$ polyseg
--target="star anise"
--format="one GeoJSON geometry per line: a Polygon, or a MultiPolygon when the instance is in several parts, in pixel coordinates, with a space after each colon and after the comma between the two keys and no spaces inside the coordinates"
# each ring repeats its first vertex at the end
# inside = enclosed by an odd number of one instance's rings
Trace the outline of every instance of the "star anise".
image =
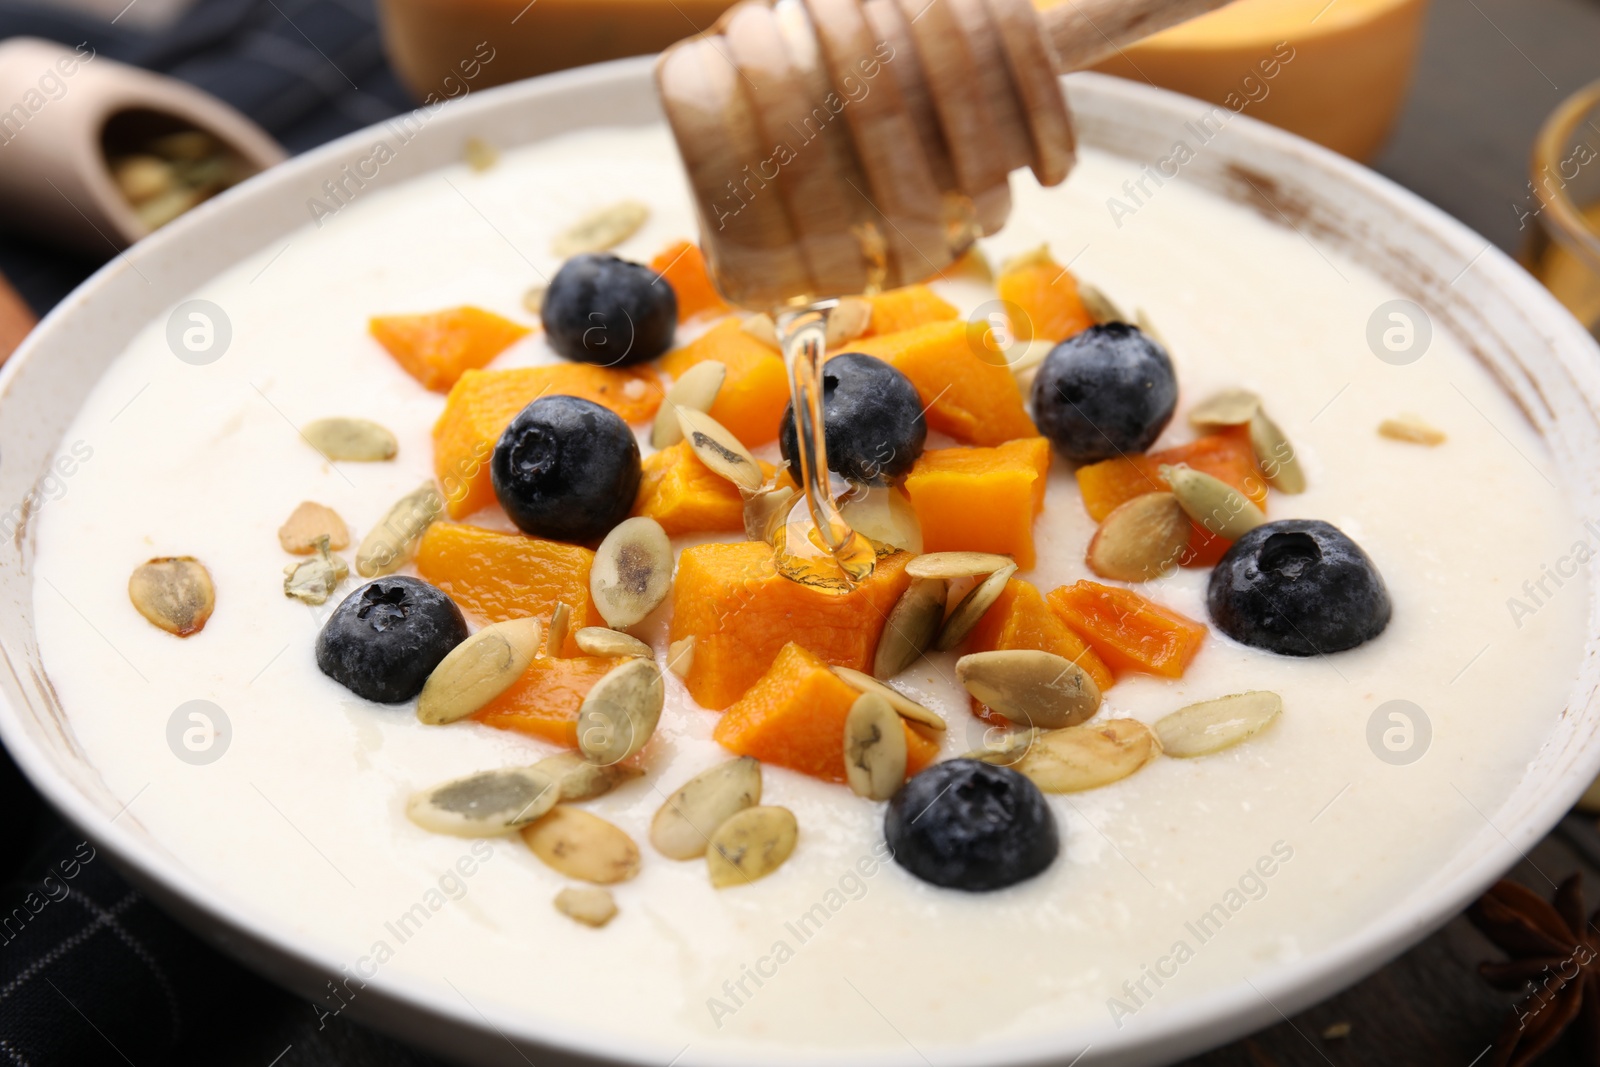
{"type": "Polygon", "coordinates": [[[1505,961],[1481,963],[1480,974],[1497,989],[1524,991],[1492,1047],[1491,1067],[1526,1067],[1552,1048],[1574,1022],[1586,1062],[1600,1067],[1600,917],[1600,910],[1586,920],[1580,874],[1573,874],[1560,885],[1551,903],[1510,880],[1498,882],[1466,912],[1470,921],[1511,958],[1505,961]]]}

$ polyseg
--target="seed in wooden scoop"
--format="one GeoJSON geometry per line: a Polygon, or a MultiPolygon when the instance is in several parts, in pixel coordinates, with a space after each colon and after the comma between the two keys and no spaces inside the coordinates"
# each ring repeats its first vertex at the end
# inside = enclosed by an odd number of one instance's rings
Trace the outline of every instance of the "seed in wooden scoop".
{"type": "Polygon", "coordinates": [[[1079,281],[1078,286],[1078,293],[1080,300],[1097,325],[1112,322],[1128,322],[1127,318],[1116,304],[1104,292],[1094,285],[1079,281]]]}
{"type": "Polygon", "coordinates": [[[975,552],[941,552],[917,556],[906,565],[906,573],[916,578],[938,578],[947,580],[991,574],[1009,565],[1014,566],[1014,561],[1010,556],[975,552]]]}
{"type": "Polygon", "coordinates": [[[846,780],[857,795],[876,800],[888,800],[905,781],[907,758],[906,735],[899,716],[887,700],[875,692],[863,692],[853,704],[847,716],[844,731],[846,780]]]}
{"type": "Polygon", "coordinates": [[[1014,766],[1024,757],[1042,731],[1034,728],[1029,728],[1019,731],[1006,733],[991,742],[986,741],[985,746],[965,753],[961,758],[978,760],[1000,766],[1014,766]]]}
{"type": "Polygon", "coordinates": [[[1235,540],[1266,521],[1266,517],[1253,502],[1232,486],[1213,476],[1183,465],[1176,466],[1162,465],[1159,469],[1160,476],[1167,482],[1182,509],[1196,523],[1212,534],[1228,540],[1235,540]]]}
{"type": "Polygon", "coordinates": [[[612,765],[628,758],[643,748],[655,731],[664,705],[665,687],[656,663],[649,659],[633,659],[615,667],[597,682],[582,702],[576,724],[579,748],[588,759],[602,765],[612,765]]]}
{"type": "Polygon", "coordinates": [[[554,903],[557,910],[578,922],[597,929],[604,926],[617,914],[618,909],[611,893],[603,888],[587,887],[565,887],[556,895],[554,903]]]}
{"type": "Polygon", "coordinates": [[[641,516],[627,519],[611,530],[598,547],[591,567],[590,589],[596,608],[611,628],[624,628],[640,621],[661,604],[671,590],[673,570],[673,558],[670,540],[661,525],[653,519],[641,516]]]}
{"type": "Polygon", "coordinates": [[[1272,487],[1288,494],[1297,494],[1305,491],[1306,479],[1295,450],[1280,427],[1264,411],[1258,410],[1249,421],[1249,438],[1258,465],[1272,487]]]}
{"type": "Polygon", "coordinates": [[[1189,420],[1192,426],[1203,431],[1207,431],[1248,424],[1261,407],[1260,397],[1251,391],[1242,389],[1228,389],[1212,395],[1194,407],[1189,414],[1189,420]]]}
{"type": "Polygon", "coordinates": [[[1118,718],[1041,733],[1015,767],[1043,791],[1051,793],[1071,793],[1100,787],[1127,777],[1155,758],[1162,751],[1154,734],[1142,723],[1134,719],[1118,718]]]}
{"type": "Polygon", "coordinates": [[[554,807],[561,793],[552,778],[534,768],[508,768],[475,774],[450,781],[413,795],[407,803],[406,813],[412,822],[430,832],[463,837],[487,837],[510,833],[539,819],[554,807]]]}
{"type": "Polygon", "coordinates": [[[907,697],[870,675],[847,667],[837,666],[831,668],[835,674],[858,692],[875,694],[883,698],[901,718],[943,732],[947,727],[945,720],[933,711],[907,697]]]}
{"type": "Polygon", "coordinates": [[[853,487],[851,494],[838,503],[840,512],[851,529],[877,543],[893,549],[917,554],[923,552],[923,536],[920,520],[908,497],[897,487],[853,487]]]}
{"type": "Polygon", "coordinates": [[[1378,427],[1378,433],[1388,439],[1433,447],[1445,443],[1447,436],[1444,432],[1430,425],[1418,415],[1406,414],[1396,418],[1384,419],[1378,427]]]}
{"type": "Polygon", "coordinates": [[[1153,580],[1171,572],[1177,565],[1189,543],[1192,529],[1190,521],[1173,493],[1148,493],[1134,498],[1112,511],[1102,523],[1089,544],[1087,560],[1090,569],[1099,576],[1125,582],[1141,582],[1153,580]]]}
{"type": "Polygon", "coordinates": [[[944,618],[948,586],[944,580],[935,578],[915,578],[909,585],[888,616],[874,657],[873,674],[878,680],[889,680],[904,671],[931,647],[944,618]]]}
{"type": "Polygon", "coordinates": [[[623,830],[608,821],[581,809],[559,804],[545,815],[520,831],[524,840],[537,857],[550,867],[570,877],[597,884],[614,884],[631,878],[638,873],[641,857],[637,846],[623,830]]]}
{"type": "Polygon", "coordinates": [[[829,312],[826,325],[826,347],[831,350],[861,337],[870,325],[872,306],[868,301],[857,297],[846,297],[839,300],[834,308],[829,312]]]}
{"type": "Polygon", "coordinates": [[[945,621],[933,647],[940,651],[947,651],[954,648],[967,637],[999,597],[1018,568],[1014,562],[1008,562],[971,590],[960,602],[945,621]]]}
{"type": "Polygon", "coordinates": [[[317,552],[318,538],[327,537],[329,549],[340,550],[349,546],[349,530],[337,513],[323,505],[307,501],[300,504],[278,531],[281,548],[293,554],[307,555],[317,552]]]}
{"type": "Polygon", "coordinates": [[[542,622],[536,618],[522,618],[494,624],[483,628],[453,648],[430,674],[418,698],[416,717],[423,723],[436,725],[454,722],[478,711],[505,691],[521,677],[538,653],[542,637],[542,622]]]}
{"type": "Polygon", "coordinates": [[[649,218],[650,210],[647,205],[637,201],[627,200],[603,207],[585,216],[554,239],[551,249],[557,257],[564,259],[584,253],[602,252],[617,246],[637,232],[649,218]]]}
{"type": "Polygon", "coordinates": [[[545,654],[552,658],[560,658],[570,631],[572,610],[566,603],[558,602],[553,610],[545,641],[545,654]]]}
{"type": "Polygon", "coordinates": [[[139,205],[171,190],[176,182],[176,176],[172,167],[167,161],[148,155],[134,155],[117,158],[112,165],[113,175],[122,194],[134,205],[139,205]]]}
{"type": "Polygon", "coordinates": [[[745,496],[743,513],[746,536],[749,540],[771,543],[776,533],[787,519],[797,494],[796,490],[789,486],[773,486],[745,496]]]}
{"type": "Polygon", "coordinates": [[[672,673],[681,679],[685,679],[692,668],[696,641],[695,636],[691,635],[670,644],[668,652],[667,667],[672,673]]]}
{"type": "Polygon", "coordinates": [[[683,431],[677,414],[679,410],[688,409],[704,413],[711,409],[726,377],[727,365],[718,360],[706,360],[691,367],[667,389],[652,427],[651,444],[653,448],[663,449],[683,441],[683,431]]]}
{"type": "Polygon", "coordinates": [[[643,775],[642,770],[628,765],[615,765],[603,766],[590,762],[579,753],[568,751],[542,760],[535,764],[533,769],[546,775],[558,785],[561,802],[577,802],[596,798],[607,793],[621,783],[643,775]]]}
{"type": "Polygon", "coordinates": [[[731,482],[743,491],[753,493],[762,489],[764,477],[759,465],[753,456],[731,432],[707,414],[683,407],[677,413],[682,430],[696,456],[712,471],[731,482]]]}
{"type": "Polygon", "coordinates": [[[328,551],[328,537],[324,535],[318,538],[315,548],[317,557],[285,567],[284,593],[287,597],[298,599],[310,605],[320,605],[326,602],[350,571],[348,565],[342,558],[328,551]]]}
{"type": "Polygon", "coordinates": [[[714,831],[706,856],[712,886],[719,889],[753,882],[777,870],[792,853],[798,838],[798,823],[792,812],[785,808],[773,806],[759,806],[746,809],[731,817],[714,831]]]}
{"type": "Polygon", "coordinates": [[[215,587],[207,569],[194,557],[154,558],[136,568],[129,579],[128,592],[133,605],[149,622],[170,633],[184,637],[200,632],[212,614],[215,604],[215,587]]]}
{"type": "Polygon", "coordinates": [[[425,531],[443,513],[444,503],[433,482],[429,481],[398,501],[385,516],[364,538],[356,554],[356,568],[361,577],[374,578],[391,574],[411,560],[425,531]]]}
{"type": "Polygon", "coordinates": [[[605,657],[654,658],[653,649],[646,643],[625,633],[602,627],[585,627],[578,630],[574,636],[579,649],[587,655],[605,657]]]}
{"type": "Polygon", "coordinates": [[[742,757],[719,764],[698,774],[673,794],[654,816],[650,832],[651,843],[658,851],[672,859],[687,860],[704,855],[715,831],[732,816],[759,803],[762,795],[761,763],[751,757],[742,757]]]}
{"type": "Polygon", "coordinates": [[[781,349],[781,345],[772,316],[764,313],[758,313],[745,318],[741,325],[742,332],[773,349],[781,349]]]}
{"type": "Polygon", "coordinates": [[[398,453],[398,444],[393,434],[382,426],[368,420],[351,418],[327,418],[314,421],[302,428],[301,433],[314,448],[330,461],[375,462],[393,459],[398,453]]]}
{"type": "Polygon", "coordinates": [[[956,665],[957,678],[970,694],[1006,718],[1021,725],[1055,729],[1076,725],[1093,716],[1101,704],[1101,695],[1095,681],[1072,660],[1039,650],[998,650],[961,656],[956,665]]]}
{"type": "Polygon", "coordinates": [[[1263,730],[1282,713],[1282,699],[1278,694],[1267,691],[1252,691],[1189,705],[1157,721],[1154,730],[1165,754],[1179,758],[1191,758],[1210,754],[1233,746],[1263,730]]]}

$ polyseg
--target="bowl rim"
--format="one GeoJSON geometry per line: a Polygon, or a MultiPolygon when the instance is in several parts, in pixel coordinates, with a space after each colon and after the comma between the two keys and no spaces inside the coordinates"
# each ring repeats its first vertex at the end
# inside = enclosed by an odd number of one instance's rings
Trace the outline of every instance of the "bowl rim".
{"type": "MultiPolygon", "coordinates": [[[[1144,1064],[1199,1051],[1280,1020],[1359,979],[1444,924],[1524,855],[1568,810],[1600,767],[1600,742],[1593,742],[1583,769],[1548,790],[1532,811],[1471,863],[1453,876],[1446,890],[1422,899],[1408,898],[1328,950],[1266,969],[1242,982],[1177,1002],[1123,1031],[1102,1022],[1086,1029],[920,1050],[814,1054],[833,1063],[1029,1067],[1072,1062],[1093,1050],[1095,1063],[1144,1064]]],[[[196,874],[105,815],[102,805],[75,784],[28,731],[11,699],[0,693],[0,738],[36,788],[110,856],[124,873],[225,951],[282,981],[289,970],[335,976],[344,965],[329,945],[313,944],[208,888],[196,874]]],[[[721,1052],[693,1045],[681,1050],[468,1001],[440,1003],[431,984],[380,970],[349,1008],[353,1016],[442,1051],[461,1055],[463,1034],[483,1038],[476,1054],[493,1059],[490,1047],[535,1048],[561,1062],[652,1064],[743,1064],[750,1051],[721,1052]]],[[[1503,253],[1445,212],[1355,162],[1245,115],[1237,130],[1277,161],[1294,156],[1359,194],[1406,215],[1495,281],[1514,304],[1537,312],[1553,354],[1569,374],[1580,374],[1578,354],[1600,368],[1600,346],[1542,287],[1503,253]]],[[[440,128],[465,132],[479,116],[605,89],[650,93],[653,57],[638,57],[552,74],[475,93],[439,112],[440,128]]],[[[243,205],[277,187],[317,175],[373,138],[375,125],[346,135],[234,187],[140,243],[145,256],[174,252],[203,239],[223,205],[243,205]]],[[[128,268],[123,256],[113,258],[52,310],[0,371],[0,401],[6,397],[49,337],[69,329],[88,301],[128,268]]],[[[1188,97],[1104,75],[1085,73],[1066,77],[1068,91],[1172,119],[1202,103],[1188,97]]],[[[1599,371],[1580,390],[1591,404],[1600,393],[1599,371]]],[[[391,187],[412,177],[399,173],[379,184],[391,187]]],[[[1591,587],[1591,641],[1597,627],[1591,587]]]]}

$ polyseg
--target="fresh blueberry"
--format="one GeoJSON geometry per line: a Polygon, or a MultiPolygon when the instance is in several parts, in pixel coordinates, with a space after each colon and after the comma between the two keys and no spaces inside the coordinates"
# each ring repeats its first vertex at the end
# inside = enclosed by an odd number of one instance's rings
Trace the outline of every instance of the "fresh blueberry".
{"type": "Polygon", "coordinates": [[[890,800],[885,817],[885,837],[896,862],[918,878],[942,887],[978,892],[1003,888],[1033,877],[1054,862],[1059,850],[1058,832],[1052,812],[1038,788],[1026,777],[1011,769],[969,759],[958,759],[934,764],[908,781],[890,800]]]}
{"type": "Polygon", "coordinates": [[[410,700],[420,692],[429,675],[451,650],[468,637],[467,626],[457,605],[441,590],[419,579],[403,576],[382,577],[355,590],[337,607],[318,636],[316,651],[318,667],[328,676],[364,699],[391,704],[410,700]]]}
{"type": "MultiPolygon", "coordinates": [[[[908,377],[882,360],[861,353],[843,353],[829,359],[823,367],[823,403],[826,447],[830,469],[848,480],[860,484],[882,485],[903,479],[923,451],[927,430],[922,401],[908,377]]],[[[785,409],[780,425],[780,448],[783,458],[797,471],[797,441],[792,403],[785,409]]]]}
{"type": "Polygon", "coordinates": [[[556,274],[545,294],[540,314],[550,343],[560,355],[575,361],[613,367],[627,366],[651,360],[663,354],[673,343],[678,315],[675,292],[663,277],[648,267],[605,254],[582,254],[569,259],[556,274]]]}
{"type": "Polygon", "coordinates": [[[521,530],[536,537],[584,543],[599,540],[631,512],[641,479],[641,461],[638,443],[626,423],[609,409],[583,398],[558,395],[535,399],[516,416],[498,440],[490,464],[491,481],[502,507],[521,530]]]}
{"type": "Polygon", "coordinates": [[[1111,322],[1088,328],[1054,347],[1036,373],[1032,395],[1035,424],[1063,456],[1076,463],[1089,463],[1147,450],[1170,421],[1177,402],[1177,382],[1171,359],[1165,349],[1133,325],[1111,322]]]}
{"type": "Polygon", "coordinates": [[[1325,522],[1314,520],[1283,520],[1260,525],[1237,540],[1211,573],[1208,592],[1208,609],[1214,623],[1223,633],[1244,644],[1283,655],[1307,656],[1348,650],[1379,636],[1390,622],[1392,607],[1383,579],[1366,553],[1340,530],[1325,522]]]}

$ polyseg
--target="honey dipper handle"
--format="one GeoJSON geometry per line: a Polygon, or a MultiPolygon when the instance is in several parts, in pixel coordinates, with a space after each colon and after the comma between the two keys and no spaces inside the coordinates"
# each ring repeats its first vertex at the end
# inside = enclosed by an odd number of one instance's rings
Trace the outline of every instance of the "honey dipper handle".
{"type": "Polygon", "coordinates": [[[1058,74],[1089,67],[1113,55],[1124,46],[1223,6],[1229,0],[1057,0],[1039,13],[1059,59],[1058,74]]]}

